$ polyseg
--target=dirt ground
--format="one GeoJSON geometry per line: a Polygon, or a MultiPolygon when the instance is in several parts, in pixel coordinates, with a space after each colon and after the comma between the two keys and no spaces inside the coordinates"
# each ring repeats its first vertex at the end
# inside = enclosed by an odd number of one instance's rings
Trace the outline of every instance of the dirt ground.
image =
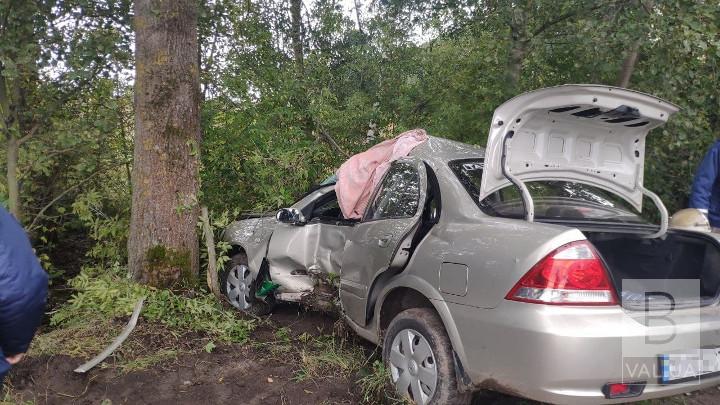
{"type": "MultiPolygon", "coordinates": [[[[361,393],[354,376],[297,380],[297,365],[292,361],[268,355],[267,349],[255,344],[219,346],[210,353],[204,352],[181,355],[171,361],[154,365],[148,369],[126,373],[119,373],[111,368],[97,368],[84,375],[72,372],[83,360],[66,356],[48,356],[30,357],[14,369],[9,378],[16,400],[33,402],[37,404],[170,404],[174,405],[235,403],[242,404],[355,404],[360,402],[361,393]]],[[[254,331],[251,340],[258,342],[273,342],[276,327],[286,327],[292,336],[308,335],[319,336],[332,333],[337,324],[334,318],[315,312],[304,312],[293,306],[282,306],[271,316],[272,326],[262,326],[254,331]]],[[[655,404],[720,404],[720,389],[713,388],[705,391],[651,402],[655,404]]],[[[481,392],[475,395],[473,404],[530,404],[530,401],[490,392],[481,392]]],[[[374,347],[358,341],[368,356],[373,355],[374,347]]]]}

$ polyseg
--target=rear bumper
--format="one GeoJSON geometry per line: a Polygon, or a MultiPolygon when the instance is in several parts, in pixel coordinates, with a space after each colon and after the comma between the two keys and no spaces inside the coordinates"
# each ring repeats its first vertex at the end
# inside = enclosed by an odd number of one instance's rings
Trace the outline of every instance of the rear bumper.
{"type": "Polygon", "coordinates": [[[494,309],[484,309],[454,304],[449,304],[465,354],[463,366],[475,387],[492,389],[545,402],[582,404],[615,403],[669,396],[720,384],[720,376],[680,384],[660,385],[658,377],[660,373],[658,355],[674,351],[720,346],[720,310],[713,308],[689,310],[684,314],[678,310],[672,328],[675,338],[661,345],[653,342],[668,338],[668,328],[643,326],[619,307],[605,307],[579,308],[542,305],[505,301],[494,309]],[[608,400],[601,391],[606,383],[633,382],[647,382],[642,395],[632,398],[608,400]],[[641,351],[637,349],[637,342],[646,342],[649,336],[650,340],[641,351]]]}

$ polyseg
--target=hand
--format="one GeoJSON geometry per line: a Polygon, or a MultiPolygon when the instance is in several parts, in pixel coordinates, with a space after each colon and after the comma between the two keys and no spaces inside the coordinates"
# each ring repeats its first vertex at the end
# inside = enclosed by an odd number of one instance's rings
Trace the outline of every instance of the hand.
{"type": "Polygon", "coordinates": [[[6,357],[6,360],[10,365],[14,365],[18,363],[23,359],[24,355],[24,353],[19,353],[12,356],[6,357]]]}

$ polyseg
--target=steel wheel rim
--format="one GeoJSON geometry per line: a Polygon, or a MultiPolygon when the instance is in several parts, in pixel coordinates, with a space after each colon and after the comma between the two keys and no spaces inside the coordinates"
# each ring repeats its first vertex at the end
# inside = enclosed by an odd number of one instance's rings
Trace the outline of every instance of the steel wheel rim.
{"type": "Polygon", "coordinates": [[[251,307],[250,286],[252,281],[250,269],[245,264],[236,264],[229,271],[226,283],[226,289],[228,300],[233,306],[242,310],[247,310],[251,307]]]}
{"type": "Polygon", "coordinates": [[[412,329],[402,329],[393,339],[388,360],[393,382],[398,392],[402,395],[409,396],[418,404],[427,404],[433,398],[438,380],[437,367],[434,355],[428,341],[418,332],[412,329]]]}

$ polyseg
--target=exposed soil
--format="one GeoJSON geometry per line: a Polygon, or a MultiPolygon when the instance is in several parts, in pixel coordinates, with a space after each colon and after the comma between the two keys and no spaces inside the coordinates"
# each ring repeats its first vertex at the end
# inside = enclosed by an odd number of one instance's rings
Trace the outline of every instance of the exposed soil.
{"type": "MultiPolygon", "coordinates": [[[[15,396],[24,400],[33,400],[39,404],[98,404],[107,399],[113,404],[188,404],[209,403],[276,404],[351,404],[359,402],[359,392],[353,378],[326,377],[322,381],[308,380],[300,382],[293,380],[298,368],[271,356],[250,344],[219,346],[210,353],[203,352],[181,355],[175,360],[157,365],[146,370],[123,374],[115,370],[98,367],[83,375],[72,372],[84,360],[65,356],[49,356],[29,357],[13,369],[9,377],[15,396]]],[[[337,321],[329,316],[315,312],[304,312],[296,306],[280,306],[270,318],[270,325],[262,325],[253,332],[252,341],[272,341],[277,327],[287,327],[292,337],[305,333],[314,336],[332,333],[337,321]]],[[[368,353],[373,349],[367,345],[368,353]]]]}
{"type": "MultiPolygon", "coordinates": [[[[268,354],[266,349],[249,344],[220,346],[208,353],[183,354],[171,361],[154,365],[148,369],[124,374],[110,368],[97,367],[84,375],[72,372],[84,360],[65,356],[48,356],[30,357],[14,368],[9,379],[17,399],[33,400],[38,404],[108,404],[107,399],[113,404],[170,404],[174,405],[227,403],[252,404],[355,404],[360,402],[360,390],[355,381],[357,376],[333,377],[296,381],[297,364],[268,354]]],[[[257,342],[274,341],[276,327],[287,327],[291,336],[299,336],[305,333],[314,336],[346,332],[334,317],[315,312],[304,312],[296,306],[282,305],[270,316],[271,324],[261,326],[253,332],[252,340],[257,342]]],[[[720,402],[720,390],[714,388],[699,392],[652,403],[657,404],[715,404],[720,402]]],[[[530,404],[530,401],[487,391],[476,394],[472,404],[530,404]]],[[[356,343],[362,345],[369,356],[373,354],[374,348],[358,339],[356,343]]]]}

